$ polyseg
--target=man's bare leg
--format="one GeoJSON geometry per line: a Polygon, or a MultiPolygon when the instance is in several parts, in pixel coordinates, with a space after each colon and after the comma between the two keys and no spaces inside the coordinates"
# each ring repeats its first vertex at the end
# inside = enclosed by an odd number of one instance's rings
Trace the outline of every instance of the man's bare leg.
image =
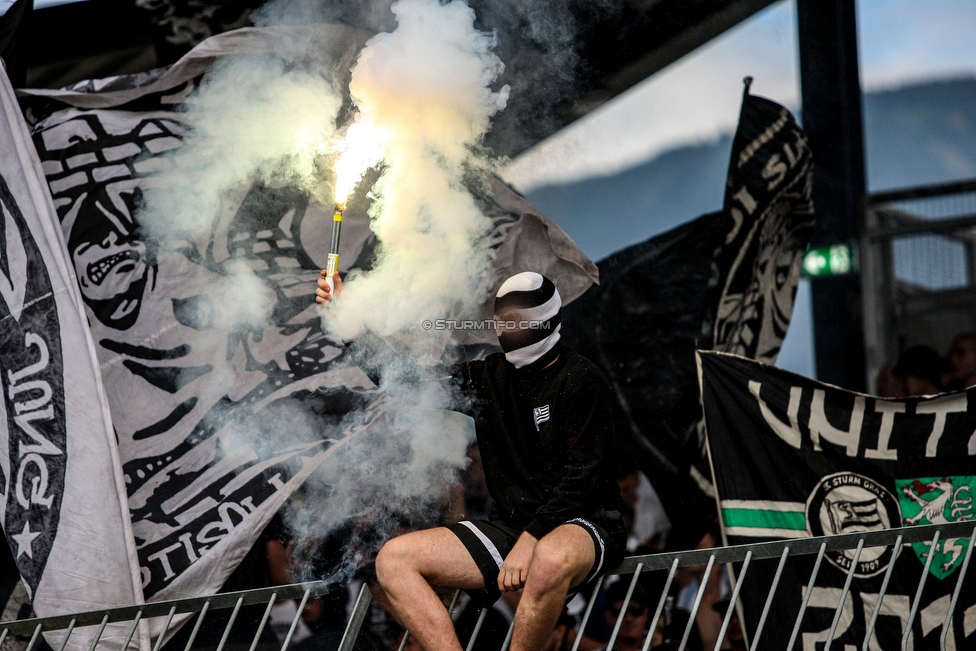
{"type": "Polygon", "coordinates": [[[558,527],[537,542],[515,618],[511,651],[538,651],[543,648],[553,629],[564,606],[568,590],[584,581],[595,561],[595,551],[592,538],[581,526],[569,524],[558,527]]]}
{"type": "Polygon", "coordinates": [[[484,580],[480,570],[459,538],[447,528],[436,528],[429,530],[409,533],[390,540],[381,550],[376,559],[377,577],[383,592],[377,599],[388,603],[399,620],[426,651],[461,651],[452,621],[444,605],[431,586],[467,589],[484,589],[484,580]]]}

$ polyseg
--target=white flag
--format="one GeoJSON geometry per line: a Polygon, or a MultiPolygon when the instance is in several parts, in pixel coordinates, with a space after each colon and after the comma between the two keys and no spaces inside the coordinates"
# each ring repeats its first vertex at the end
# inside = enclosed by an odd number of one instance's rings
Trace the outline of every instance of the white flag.
{"type": "MultiPolygon", "coordinates": [[[[0,519],[16,564],[39,617],[144,602],[116,441],[83,305],[46,182],[8,78],[0,66],[0,324],[0,384],[4,400],[0,415],[0,519]]],[[[120,648],[129,623],[107,625],[102,638],[109,647],[120,648]]],[[[89,648],[95,628],[77,628],[67,649],[89,648]]],[[[148,650],[148,641],[137,631],[131,646],[148,650]]],[[[54,645],[61,635],[55,631],[49,641],[54,645]]]]}

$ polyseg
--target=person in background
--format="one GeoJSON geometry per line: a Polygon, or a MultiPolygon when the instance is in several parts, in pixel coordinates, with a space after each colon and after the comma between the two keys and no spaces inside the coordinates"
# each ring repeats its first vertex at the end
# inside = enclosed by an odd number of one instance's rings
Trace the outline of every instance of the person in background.
{"type": "MultiPolygon", "coordinates": [[[[726,635],[720,648],[724,651],[746,651],[746,646],[740,621],[737,612],[733,610],[726,633],[726,635]]],[[[724,619],[726,613],[731,602],[731,595],[728,595],[714,604],[713,609],[724,619]]]]}
{"type": "MultiPolygon", "coordinates": [[[[640,651],[643,647],[644,641],[650,625],[650,598],[644,584],[640,582],[636,584],[630,601],[625,611],[623,607],[627,591],[630,583],[630,579],[621,579],[611,585],[607,593],[605,612],[606,621],[612,630],[620,618],[623,618],[614,647],[614,651],[640,651]]],[[[658,645],[664,638],[662,638],[657,640],[658,645]]],[[[652,645],[656,643],[652,639],[652,645]]]]}
{"type": "Polygon", "coordinates": [[[946,365],[945,360],[933,349],[927,346],[917,345],[906,349],[900,354],[893,371],[894,376],[904,383],[906,396],[932,395],[942,392],[942,378],[946,365]]]}
{"type": "Polygon", "coordinates": [[[885,398],[899,398],[906,397],[904,382],[894,375],[895,363],[889,362],[879,372],[876,380],[875,395],[885,398]]]}
{"type": "Polygon", "coordinates": [[[546,643],[543,647],[542,651],[567,651],[571,648],[568,642],[568,634],[574,625],[576,619],[564,609],[546,643]]]}
{"type": "Polygon", "coordinates": [[[950,390],[961,390],[976,385],[976,333],[964,333],[956,336],[950,347],[948,358],[950,370],[950,383],[946,388],[950,390]]]}

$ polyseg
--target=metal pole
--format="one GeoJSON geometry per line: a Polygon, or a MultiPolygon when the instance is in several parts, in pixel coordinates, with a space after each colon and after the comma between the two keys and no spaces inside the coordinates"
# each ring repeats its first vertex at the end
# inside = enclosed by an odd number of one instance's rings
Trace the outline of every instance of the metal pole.
{"type": "Polygon", "coordinates": [[[674,576],[678,567],[678,558],[675,558],[672,564],[656,610],[642,648],[642,651],[648,651],[654,633],[657,627],[657,623],[662,614],[674,576]]]}
{"type": "Polygon", "coordinates": [[[362,586],[349,621],[337,651],[351,651],[367,613],[371,600],[371,596],[365,581],[362,586]]]}
{"type": "MultiPolygon", "coordinates": [[[[803,598],[802,604],[797,616],[790,640],[786,648],[792,650],[799,633],[803,617],[807,608],[818,573],[826,550],[826,543],[822,543],[803,598]]],[[[753,646],[753,651],[755,650],[755,646],[753,646]]]]}
{"type": "Polygon", "coordinates": [[[65,647],[70,636],[75,626],[77,619],[73,618],[70,623],[62,640],[58,648],[58,651],[64,651],[65,647]]]}
{"type": "Polygon", "coordinates": [[[868,625],[862,647],[862,651],[869,651],[869,643],[876,624],[885,595],[894,569],[897,556],[903,537],[899,534],[892,548],[892,557],[885,574],[879,594],[868,625]]]}
{"type": "Polygon", "coordinates": [[[186,645],[184,651],[190,651],[199,631],[203,621],[210,607],[210,601],[208,600],[203,606],[198,616],[186,645]]]}
{"type": "Polygon", "coordinates": [[[940,538],[940,532],[936,531],[933,537],[932,541],[920,581],[917,589],[916,596],[911,608],[905,630],[901,642],[901,651],[907,651],[908,639],[911,634],[911,629],[921,600],[922,594],[930,569],[936,547],[940,538]]]}
{"type": "Polygon", "coordinates": [[[967,572],[970,560],[972,556],[974,544],[976,546],[976,529],[974,529],[969,541],[969,546],[960,569],[960,573],[955,586],[948,611],[945,619],[940,637],[940,651],[946,651],[947,636],[952,627],[952,616],[956,607],[963,583],[964,578],[967,572]]]}
{"type": "MultiPolygon", "coordinates": [[[[143,611],[140,609],[137,613],[134,618],[131,626],[127,633],[124,641],[121,647],[121,651],[126,651],[132,638],[138,624],[142,617],[143,611]]],[[[28,647],[27,651],[30,651],[30,647],[28,647]]]]}
{"type": "Polygon", "coordinates": [[[622,608],[618,616],[611,635],[606,647],[606,651],[612,651],[613,647],[615,643],[621,626],[626,615],[626,611],[628,607],[644,564],[639,563],[635,571],[626,593],[622,604],[622,608]]]}
{"type": "Polygon", "coordinates": [[[153,651],[159,651],[163,643],[163,641],[174,616],[177,607],[173,605],[170,610],[160,633],[154,646],[153,651]]]}
{"type": "MultiPolygon", "coordinates": [[[[587,605],[577,634],[572,647],[572,651],[578,651],[582,636],[592,611],[598,593],[603,584],[605,577],[601,577],[597,582],[591,594],[591,597],[587,605]]],[[[508,637],[509,643],[511,638],[511,626],[508,637]]],[[[507,646],[503,646],[502,651],[507,651],[507,646]]],[[[514,618],[513,625],[514,627],[514,618]]]]}
{"type": "Polygon", "coordinates": [[[477,622],[466,647],[466,651],[472,651],[475,643],[486,617],[488,611],[487,607],[481,609],[477,622]]]}
{"type": "Polygon", "coordinates": [[[311,591],[310,589],[307,589],[304,594],[288,632],[280,650],[281,651],[286,651],[290,643],[299,621],[308,601],[311,591]]]}
{"type": "MultiPolygon", "coordinates": [[[[35,645],[39,637],[42,626],[39,622],[35,628],[35,629],[28,645],[26,648],[26,651],[31,651],[35,645]]],[[[122,647],[123,651],[124,651],[127,645],[127,644],[122,647]]],[[[131,631],[130,636],[131,638],[131,631]]]]}
{"type": "Polygon", "coordinates": [[[694,626],[696,617],[710,574],[715,562],[715,555],[710,556],[710,557],[698,591],[696,597],[683,637],[679,646],[678,651],[684,651],[688,642],[693,625],[694,626]]]}
{"type": "Polygon", "coordinates": [[[240,597],[236,603],[229,620],[222,635],[221,639],[217,647],[216,651],[222,651],[223,648],[229,636],[230,631],[237,617],[243,601],[243,597],[240,597]]]}
{"type": "Polygon", "coordinates": [[[724,640],[736,603],[752,557],[752,552],[748,551],[739,576],[732,594],[729,607],[725,615],[714,649],[714,651],[719,651],[724,640]]]}
{"type": "Polygon", "coordinates": [[[265,611],[254,636],[249,651],[255,651],[257,645],[260,637],[264,629],[272,611],[277,595],[276,593],[271,595],[265,611]]]}
{"type": "MultiPolygon", "coordinates": [[[[781,555],[780,560],[768,593],[766,602],[751,646],[749,651],[755,651],[757,647],[769,613],[790,549],[789,547],[784,547],[781,555]]],[[[823,554],[825,547],[821,547],[821,554],[823,554]]]]}
{"type": "Polygon", "coordinates": [[[843,606],[846,601],[864,543],[862,539],[858,544],[852,561],[846,579],[840,598],[825,644],[824,651],[830,651],[830,646],[836,633],[836,629],[843,611],[843,606]]]}
{"type": "MultiPolygon", "coordinates": [[[[97,645],[100,640],[109,619],[109,614],[105,614],[102,619],[98,629],[97,628],[96,634],[88,651],[94,651],[97,645]]],[[[2,643],[2,637],[0,637],[0,643],[2,643]]],[[[3,632],[6,633],[6,630],[3,632]]]]}

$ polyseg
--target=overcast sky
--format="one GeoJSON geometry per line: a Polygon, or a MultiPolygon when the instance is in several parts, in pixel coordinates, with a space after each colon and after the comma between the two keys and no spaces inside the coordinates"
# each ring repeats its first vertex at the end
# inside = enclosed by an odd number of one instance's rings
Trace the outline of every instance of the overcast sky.
{"type": "MultiPolygon", "coordinates": [[[[523,154],[507,167],[502,175],[523,193],[539,186],[613,174],[646,161],[672,147],[711,139],[733,130],[737,120],[744,75],[755,77],[752,92],[775,100],[793,109],[799,108],[795,1],[783,0],[692,53],[523,154]]],[[[859,0],[857,5],[862,86],[867,90],[895,87],[920,80],[976,75],[976,0],[859,0]]],[[[809,280],[800,284],[791,327],[777,365],[806,376],[815,377],[809,280]]],[[[583,251],[587,252],[586,242],[578,242],[583,251]]]]}
{"type": "MultiPolygon", "coordinates": [[[[505,169],[504,177],[523,192],[544,185],[615,173],[645,161],[674,146],[712,138],[735,127],[741,95],[741,79],[748,74],[754,76],[753,93],[766,96],[792,108],[799,107],[795,4],[790,0],[776,4],[685,57],[526,152],[505,169]]],[[[862,0],[858,2],[859,40],[862,84],[866,90],[891,87],[922,79],[976,74],[976,0],[862,0]]]]}

